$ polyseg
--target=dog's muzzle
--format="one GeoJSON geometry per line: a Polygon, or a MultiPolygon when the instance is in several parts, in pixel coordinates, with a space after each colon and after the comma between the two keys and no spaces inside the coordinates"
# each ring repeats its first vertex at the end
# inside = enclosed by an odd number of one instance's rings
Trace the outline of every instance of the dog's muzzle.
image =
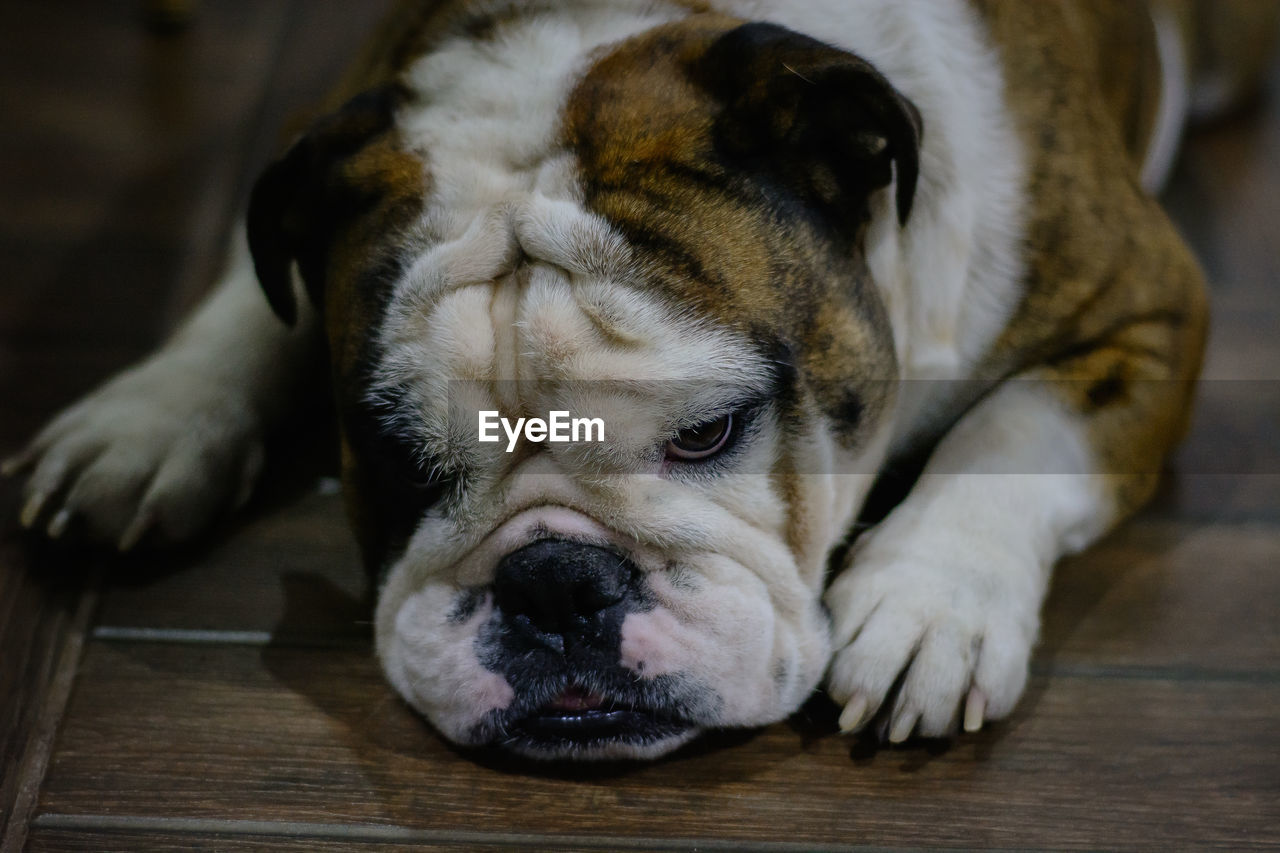
{"type": "Polygon", "coordinates": [[[506,745],[535,754],[605,746],[611,743],[643,743],[670,737],[690,728],[674,707],[665,684],[640,684],[636,674],[620,666],[621,626],[628,613],[646,609],[641,571],[626,555],[605,547],[560,539],[542,539],[508,554],[498,564],[493,587],[495,613],[487,641],[486,667],[507,677],[518,698],[499,720],[489,721],[506,745]]]}

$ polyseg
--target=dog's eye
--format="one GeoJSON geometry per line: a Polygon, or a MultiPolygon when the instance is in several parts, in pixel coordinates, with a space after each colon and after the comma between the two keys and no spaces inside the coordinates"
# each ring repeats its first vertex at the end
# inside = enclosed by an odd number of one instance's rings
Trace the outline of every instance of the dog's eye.
{"type": "Polygon", "coordinates": [[[668,459],[687,462],[707,459],[717,454],[725,448],[733,431],[734,419],[732,414],[727,414],[712,421],[682,430],[675,437],[667,443],[666,454],[668,459]]]}
{"type": "Polygon", "coordinates": [[[446,485],[448,478],[437,469],[429,471],[416,469],[405,475],[405,479],[408,485],[419,491],[428,491],[440,489],[446,485]]]}
{"type": "Polygon", "coordinates": [[[446,494],[456,483],[456,477],[439,464],[414,458],[412,462],[403,464],[399,471],[401,481],[427,505],[432,505],[446,494]]]}

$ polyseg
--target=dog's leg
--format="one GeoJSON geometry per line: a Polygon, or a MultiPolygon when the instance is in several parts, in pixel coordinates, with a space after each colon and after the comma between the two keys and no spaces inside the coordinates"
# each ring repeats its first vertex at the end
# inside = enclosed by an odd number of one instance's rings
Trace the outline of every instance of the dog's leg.
{"type": "Polygon", "coordinates": [[[307,387],[308,362],[315,354],[318,324],[305,313],[291,330],[272,313],[258,285],[246,242],[241,235],[234,243],[226,272],[212,293],[160,351],[117,376],[55,418],[22,452],[4,464],[5,475],[29,471],[20,519],[25,527],[42,529],[56,539],[73,524],[91,539],[110,542],[127,551],[149,532],[162,542],[186,539],[206,526],[220,510],[246,501],[262,467],[264,432],[298,402],[299,389],[307,387]]]}
{"type": "Polygon", "coordinates": [[[841,730],[855,731],[877,714],[897,684],[896,698],[882,716],[890,741],[899,742],[916,732],[926,736],[950,735],[961,721],[967,731],[1010,712],[1022,692],[1051,568],[1061,555],[1080,550],[1151,495],[1165,454],[1181,434],[1199,358],[1204,316],[1195,275],[1183,306],[1135,320],[1059,361],[1009,379],[961,419],[937,447],[918,483],[900,506],[859,542],[825,597],[833,617],[835,655],[828,676],[829,693],[842,705],[841,730]]]}

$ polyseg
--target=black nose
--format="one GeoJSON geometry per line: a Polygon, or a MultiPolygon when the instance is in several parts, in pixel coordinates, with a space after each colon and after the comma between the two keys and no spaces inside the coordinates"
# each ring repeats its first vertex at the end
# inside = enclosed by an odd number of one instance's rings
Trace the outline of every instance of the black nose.
{"type": "Polygon", "coordinates": [[[505,556],[499,564],[494,584],[495,605],[510,619],[524,617],[542,633],[563,636],[587,633],[596,615],[626,598],[633,573],[633,567],[629,560],[607,549],[591,545],[552,539],[533,543],[505,556]]]}

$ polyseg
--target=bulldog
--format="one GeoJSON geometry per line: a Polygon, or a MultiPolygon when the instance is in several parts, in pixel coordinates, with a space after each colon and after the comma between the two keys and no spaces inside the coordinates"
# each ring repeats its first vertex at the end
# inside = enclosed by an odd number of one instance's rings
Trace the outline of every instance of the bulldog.
{"type": "Polygon", "coordinates": [[[70,530],[128,548],[190,537],[250,494],[262,465],[264,436],[299,406],[309,367],[325,362],[339,419],[345,505],[376,582],[376,652],[390,684],[449,740],[545,758],[654,758],[713,728],[760,726],[788,717],[824,683],[849,733],[872,723],[891,742],[971,731],[1010,713],[1023,690],[1052,565],[1085,547],[1150,497],[1165,456],[1183,431],[1201,358],[1207,310],[1199,267],[1152,195],[1169,169],[1187,97],[1177,17],[1141,3],[1097,0],[553,0],[415,3],[396,8],[322,116],[261,176],[223,281],[167,346],[57,417],[7,468],[27,475],[22,522],[55,538],[70,530]],[[911,457],[927,460],[906,497],[869,530],[856,521],[878,476],[911,457]],[[553,413],[590,419],[590,440],[540,441],[530,430],[553,413]],[[481,442],[484,421],[526,425],[481,442]]]}

